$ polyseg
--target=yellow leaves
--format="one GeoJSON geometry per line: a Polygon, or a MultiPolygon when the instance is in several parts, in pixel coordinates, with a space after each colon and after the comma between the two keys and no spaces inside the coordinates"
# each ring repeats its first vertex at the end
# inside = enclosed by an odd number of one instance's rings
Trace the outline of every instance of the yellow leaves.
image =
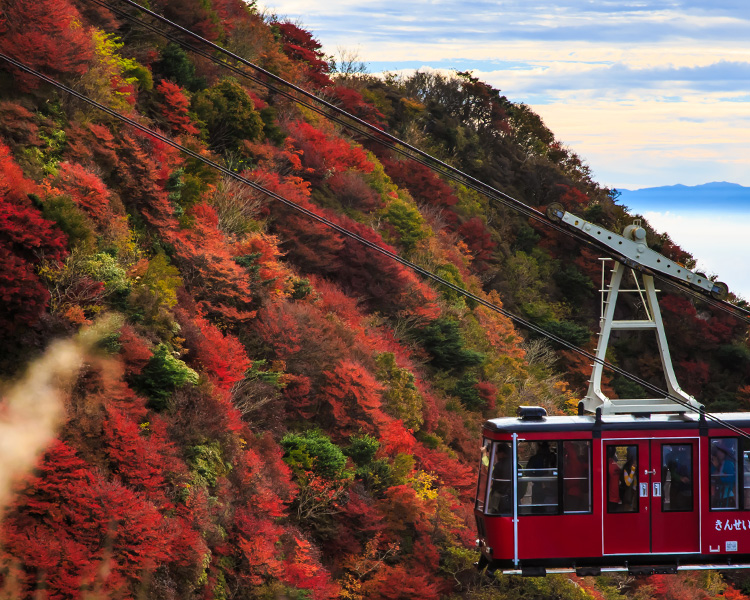
{"type": "Polygon", "coordinates": [[[153,85],[150,71],[135,60],[121,56],[119,52],[123,45],[116,36],[94,28],[91,34],[92,44],[94,48],[94,58],[89,69],[81,78],[81,91],[98,102],[102,103],[115,110],[122,112],[130,112],[135,102],[135,93],[138,88],[149,90],[153,85]]]}
{"type": "Polygon", "coordinates": [[[564,381],[558,381],[552,386],[553,390],[559,394],[561,398],[560,404],[565,412],[569,414],[576,414],[579,400],[579,398],[570,388],[568,383],[564,381]]]}
{"type": "MultiPolygon", "coordinates": [[[[96,57],[102,64],[113,72],[118,74],[122,78],[122,82],[128,85],[136,84],[140,79],[136,76],[132,75],[140,65],[135,60],[123,57],[118,54],[119,50],[125,45],[117,41],[117,37],[97,29],[94,29],[92,36],[96,57]]],[[[120,95],[127,95],[121,92],[120,95]]]]}
{"type": "Polygon", "coordinates": [[[363,598],[363,596],[361,592],[362,586],[361,582],[351,574],[347,573],[342,578],[338,580],[340,587],[340,597],[344,600],[359,600],[363,598]]]}
{"type": "Polygon", "coordinates": [[[366,151],[367,159],[374,167],[372,171],[366,175],[366,179],[369,185],[380,194],[384,202],[389,202],[391,198],[397,198],[399,189],[392,181],[386,173],[382,165],[375,155],[371,151],[366,151]]]}
{"type": "Polygon", "coordinates": [[[182,280],[178,269],[174,266],[170,264],[165,254],[159,253],[149,263],[140,283],[148,288],[160,302],[162,304],[169,308],[173,307],[177,302],[176,291],[182,284],[182,280]]]}
{"type": "Polygon", "coordinates": [[[424,104],[415,99],[403,97],[400,100],[401,105],[408,111],[412,113],[418,113],[422,111],[426,108],[424,104]]]}
{"type": "Polygon", "coordinates": [[[408,479],[407,483],[416,491],[417,497],[424,501],[429,501],[437,499],[438,493],[437,482],[438,478],[436,475],[419,470],[415,474],[415,475],[408,479]]]}

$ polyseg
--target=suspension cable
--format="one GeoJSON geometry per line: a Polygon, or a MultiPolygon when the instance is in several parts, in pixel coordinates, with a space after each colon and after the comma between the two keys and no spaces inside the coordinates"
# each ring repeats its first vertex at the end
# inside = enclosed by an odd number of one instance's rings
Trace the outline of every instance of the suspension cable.
{"type": "Polygon", "coordinates": [[[500,314],[521,326],[535,332],[580,355],[601,365],[608,370],[618,374],[671,401],[690,411],[697,412],[719,425],[750,440],[750,435],[731,423],[702,410],[697,410],[689,403],[668,393],[657,386],[610,363],[597,357],[590,352],[514,314],[459,286],[379,245],[312,211],[209,159],[169,138],[106,106],[7,55],[0,53],[0,59],[77,98],[144,133],[166,144],[220,172],[313,219],[325,225],[340,234],[355,240],[371,250],[379,253],[397,262],[419,274],[464,296],[491,310],[500,314]]]}
{"type": "MultiPolygon", "coordinates": [[[[325,111],[315,104],[306,101],[207,52],[188,43],[178,37],[153,26],[102,0],[89,0],[195,53],[315,112],[362,136],[372,140],[397,153],[426,167],[451,180],[462,184],[471,189],[559,232],[575,239],[581,244],[594,248],[611,256],[618,257],[610,248],[600,244],[576,230],[571,230],[549,220],[538,210],[444,162],[431,155],[316,95],[266,70],[259,66],[131,0],[120,0],[127,4],[201,43],[253,69],[267,77],[330,109],[333,113],[325,111]],[[348,121],[337,116],[347,117],[348,121]]],[[[655,278],[659,281],[674,284],[689,295],[731,315],[743,322],[750,324],[750,311],[737,305],[702,294],[680,281],[655,273],[655,278]]]]}
{"type": "MultiPolygon", "coordinates": [[[[236,60],[273,78],[334,111],[333,113],[321,109],[317,104],[311,103],[228,62],[220,59],[211,53],[188,43],[176,35],[164,31],[117,8],[102,0],[89,0],[131,21],[166,39],[175,43],[206,59],[262,86],[362,136],[377,142],[389,149],[434,171],[447,178],[462,184],[523,213],[528,217],[540,221],[561,232],[571,234],[575,233],[548,220],[543,213],[508,195],[498,191],[499,196],[495,197],[487,191],[488,186],[477,181],[469,181],[469,176],[377,127],[347,112],[324,99],[314,95],[277,76],[269,73],[262,68],[205,39],[193,34],[195,38],[236,60]],[[359,129],[354,123],[336,115],[338,114],[358,122],[366,128],[359,129]]],[[[187,30],[167,19],[155,15],[171,27],[187,32],[187,30]]],[[[136,7],[151,15],[151,11],[133,3],[136,7]]],[[[581,240],[590,241],[584,236],[580,236],[581,240]]]]}

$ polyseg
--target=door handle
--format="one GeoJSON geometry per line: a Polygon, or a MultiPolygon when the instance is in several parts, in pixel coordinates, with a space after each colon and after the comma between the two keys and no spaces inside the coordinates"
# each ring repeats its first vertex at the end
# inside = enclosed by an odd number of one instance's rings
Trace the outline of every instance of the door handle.
{"type": "Polygon", "coordinates": [[[644,475],[654,475],[656,474],[656,470],[654,469],[652,470],[644,470],[644,475]]]}

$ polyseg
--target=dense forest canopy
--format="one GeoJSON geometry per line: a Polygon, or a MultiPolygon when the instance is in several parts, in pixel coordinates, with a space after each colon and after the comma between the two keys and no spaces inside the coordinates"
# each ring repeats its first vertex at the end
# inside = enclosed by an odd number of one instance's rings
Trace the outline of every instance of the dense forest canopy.
{"type": "MultiPolygon", "coordinates": [[[[188,36],[170,31],[172,42],[127,17],[147,18],[115,0],[110,9],[90,0],[5,0],[0,8],[0,51],[191,150],[185,153],[6,63],[0,64],[0,379],[8,438],[30,450],[0,480],[5,511],[0,530],[0,588],[5,598],[396,598],[739,598],[738,589],[714,573],[635,580],[625,577],[490,580],[476,574],[472,509],[482,421],[533,403],[557,414],[574,410],[590,373],[587,361],[516,328],[505,317],[315,221],[200,161],[202,156],[335,224],[577,344],[592,350],[599,316],[599,261],[593,252],[370,138],[358,136],[279,92],[185,49],[188,36]],[[30,423],[41,433],[23,437],[30,423]]],[[[553,202],[616,231],[632,220],[616,193],[597,184],[582,158],[557,140],[535,111],[466,73],[373,77],[351,62],[328,58],[311,31],[264,14],[242,0],[151,0],[150,9],[539,210],[553,202]]],[[[743,324],[673,290],[663,290],[661,303],[680,384],[711,409],[742,410],[750,400],[750,350],[743,324]]],[[[660,378],[659,358],[642,338],[619,338],[612,361],[648,380],[660,378]]],[[[688,266],[693,257],[647,226],[651,247],[688,266]]],[[[639,395],[629,379],[608,378],[608,394],[639,395]]]]}

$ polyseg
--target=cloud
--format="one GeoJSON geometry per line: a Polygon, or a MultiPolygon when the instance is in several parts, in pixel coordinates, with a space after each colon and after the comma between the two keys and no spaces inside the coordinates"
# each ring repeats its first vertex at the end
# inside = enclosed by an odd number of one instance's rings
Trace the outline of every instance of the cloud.
{"type": "Polygon", "coordinates": [[[398,71],[428,67],[444,72],[466,69],[503,92],[511,101],[524,102],[540,114],[555,135],[589,163],[596,179],[605,185],[631,188],[679,183],[696,184],[722,179],[750,185],[750,171],[746,157],[750,155],[750,49],[745,41],[750,24],[750,3],[729,0],[707,3],[702,0],[598,0],[520,1],[456,3],[445,0],[415,0],[406,4],[381,0],[334,0],[330,3],[311,3],[301,0],[283,0],[278,3],[289,14],[304,15],[305,23],[332,54],[338,46],[359,48],[359,60],[371,63],[370,71],[398,71]]]}
{"type": "Polygon", "coordinates": [[[715,274],[721,280],[728,284],[730,291],[746,299],[750,299],[750,273],[743,261],[737,260],[737,256],[746,256],[750,251],[750,238],[746,235],[750,228],[750,214],[737,214],[691,213],[678,215],[670,212],[648,211],[643,215],[655,229],[668,232],[672,240],[693,255],[698,260],[697,269],[702,270],[709,275],[715,274]]]}
{"type": "Polygon", "coordinates": [[[323,41],[335,45],[350,44],[354,38],[375,41],[387,39],[410,43],[430,44],[435,42],[458,41],[463,45],[481,45],[498,41],[531,40],[554,42],[654,43],[669,39],[702,37],[725,41],[729,39],[744,42],[750,15],[750,8],[731,2],[712,3],[710,9],[697,2],[591,2],[587,0],[560,2],[505,2],[500,6],[495,2],[480,2],[464,3],[417,0],[406,3],[395,3],[388,1],[338,2],[310,4],[301,0],[287,0],[272,4],[283,14],[303,15],[307,25],[314,29],[323,41]]]}
{"type": "Polygon", "coordinates": [[[662,66],[650,68],[634,68],[622,63],[592,67],[587,66],[576,74],[576,78],[570,78],[567,73],[547,73],[543,81],[536,81],[535,91],[566,90],[641,88],[674,90],[677,83],[677,90],[740,92],[746,92],[750,83],[750,61],[746,62],[722,60],[705,66],[682,67],[662,66]]]}
{"type": "Polygon", "coordinates": [[[601,97],[614,93],[625,100],[631,95],[626,92],[637,90],[646,90],[659,93],[661,102],[678,102],[689,92],[724,92],[719,101],[742,101],[731,97],[733,93],[741,94],[740,98],[747,98],[747,90],[750,85],[750,60],[746,62],[721,60],[707,65],[674,67],[670,65],[642,68],[634,67],[621,63],[578,61],[558,61],[552,62],[530,61],[475,60],[462,58],[427,61],[378,61],[370,65],[373,71],[400,71],[427,67],[437,69],[471,70],[478,77],[521,95],[532,94],[538,99],[558,93],[575,91],[579,94],[593,91],[593,96],[601,97]]]}

